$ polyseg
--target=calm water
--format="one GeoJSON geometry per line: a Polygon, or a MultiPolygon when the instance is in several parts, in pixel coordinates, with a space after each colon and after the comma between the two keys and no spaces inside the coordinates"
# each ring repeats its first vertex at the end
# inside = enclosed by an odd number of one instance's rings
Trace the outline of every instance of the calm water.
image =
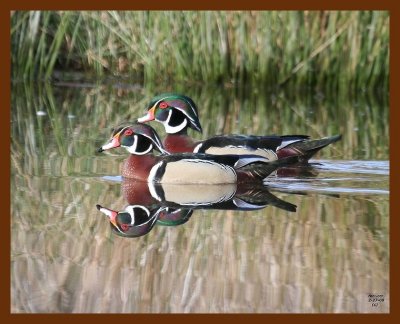
{"type": "MultiPolygon", "coordinates": [[[[180,86],[176,89],[145,87],[129,84],[63,84],[17,84],[13,86],[11,114],[11,312],[23,312],[155,312],[245,312],[276,313],[353,312],[372,313],[389,311],[389,144],[388,129],[389,111],[387,99],[372,94],[360,94],[358,98],[305,91],[287,93],[264,90],[202,87],[198,88],[180,86]],[[105,216],[96,209],[97,204],[120,211],[128,206],[141,203],[143,187],[125,182],[119,176],[119,165],[126,155],[122,150],[107,154],[95,154],[95,149],[107,140],[114,125],[142,114],[147,103],[155,93],[177,90],[193,97],[199,108],[204,134],[192,134],[197,138],[219,133],[268,134],[307,134],[315,138],[342,133],[343,140],[325,149],[311,161],[312,167],[268,177],[265,188],[232,196],[237,201],[259,201],[261,207],[254,211],[236,210],[231,205],[196,206],[188,204],[182,208],[153,204],[150,212],[159,216],[138,238],[120,237],[113,232],[105,216]],[[383,295],[384,300],[373,305],[368,294],[383,295]],[[297,211],[289,211],[294,204],[297,211]]],[[[181,197],[179,189],[190,195],[190,199],[201,199],[193,188],[177,188],[176,197],[181,197]]],[[[162,127],[152,123],[162,136],[162,127]]]]}

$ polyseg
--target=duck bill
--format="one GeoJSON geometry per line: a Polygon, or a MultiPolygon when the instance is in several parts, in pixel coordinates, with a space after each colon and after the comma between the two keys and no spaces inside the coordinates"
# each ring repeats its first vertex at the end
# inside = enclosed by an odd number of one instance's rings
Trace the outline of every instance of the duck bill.
{"type": "Polygon", "coordinates": [[[104,145],[98,149],[98,152],[100,152],[114,148],[119,147],[121,145],[119,139],[119,134],[116,134],[110,141],[110,142],[104,145]]]}
{"type": "Polygon", "coordinates": [[[153,106],[153,107],[149,109],[146,115],[142,117],[137,119],[138,122],[142,123],[155,120],[155,106],[153,106]]]}
{"type": "Polygon", "coordinates": [[[97,209],[108,217],[110,222],[116,227],[117,227],[116,218],[118,214],[118,212],[107,208],[100,205],[96,205],[97,209]]]}

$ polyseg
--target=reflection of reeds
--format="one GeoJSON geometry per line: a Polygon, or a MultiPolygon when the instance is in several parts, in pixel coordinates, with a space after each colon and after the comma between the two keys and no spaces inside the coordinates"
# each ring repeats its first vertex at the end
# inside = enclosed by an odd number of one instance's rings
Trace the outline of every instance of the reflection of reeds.
{"type": "Polygon", "coordinates": [[[389,13],[381,11],[304,11],[233,12],[209,11],[124,12],[114,11],[101,12],[89,11],[76,12],[70,11],[15,11],[11,19],[13,77],[49,77],[55,68],[70,70],[84,70],[99,75],[109,74],[133,76],[146,81],[193,80],[212,82],[235,82],[273,85],[290,82],[309,86],[326,84],[331,90],[342,86],[345,90],[351,85],[358,89],[373,86],[388,88],[388,63],[389,13]]]}
{"type": "MultiPolygon", "coordinates": [[[[281,198],[298,205],[298,213],[288,214],[271,207],[254,213],[213,211],[196,211],[188,223],[177,228],[156,226],[147,236],[136,239],[124,239],[111,234],[108,222],[95,208],[96,202],[118,209],[126,203],[121,196],[119,184],[111,184],[98,178],[103,175],[117,175],[121,156],[94,155],[95,149],[108,138],[110,127],[127,119],[133,120],[142,112],[147,101],[160,89],[127,91],[101,85],[83,89],[49,87],[38,84],[15,85],[12,92],[11,127],[11,234],[11,303],[13,312],[387,312],[389,308],[388,267],[388,197],[334,198],[315,195],[301,196],[277,194],[281,198]],[[375,309],[370,306],[366,295],[371,292],[384,293],[387,301],[375,309]],[[47,116],[36,116],[38,110],[47,112],[47,116]]],[[[344,139],[321,153],[324,158],[337,157],[341,159],[365,158],[388,159],[388,107],[386,99],[377,102],[375,97],[360,97],[351,102],[344,96],[301,95],[258,91],[238,92],[233,88],[205,88],[188,88],[188,94],[198,103],[205,134],[194,134],[197,138],[220,132],[264,134],[273,133],[306,133],[314,137],[342,133],[344,139]]],[[[181,84],[177,90],[185,91],[181,84]]],[[[154,125],[163,134],[159,125],[154,125]]]]}
{"type": "MultiPolygon", "coordinates": [[[[314,138],[343,133],[343,140],[324,149],[319,155],[328,158],[335,157],[341,159],[388,159],[389,153],[389,113],[387,95],[380,98],[368,93],[361,97],[349,99],[342,91],[336,94],[309,92],[300,96],[286,91],[273,92],[256,89],[244,89],[245,93],[238,93],[235,88],[191,87],[186,89],[179,84],[174,88],[164,87],[145,91],[127,90],[99,85],[92,88],[70,88],[43,86],[39,83],[38,87],[31,85],[16,85],[13,92],[12,121],[12,144],[13,157],[19,157],[26,161],[32,163],[39,159],[61,156],[92,156],[96,148],[105,142],[110,135],[112,127],[124,121],[134,120],[143,114],[147,104],[155,94],[165,91],[180,91],[192,97],[198,106],[204,133],[200,134],[192,132],[193,136],[200,139],[211,135],[225,133],[257,134],[307,134],[314,138]],[[42,117],[36,116],[36,111],[44,111],[49,115],[42,117]],[[30,156],[30,161],[24,158],[30,156]],[[63,99],[59,101],[61,95],[63,99]]],[[[163,136],[165,130],[158,124],[153,122],[152,126],[163,136]]],[[[122,154],[120,150],[112,154],[122,154]]]]}
{"type": "MultiPolygon", "coordinates": [[[[108,222],[94,211],[94,194],[99,193],[98,198],[117,206],[122,204],[116,192],[103,183],[87,181],[65,183],[64,200],[73,199],[72,188],[81,194],[85,192],[84,187],[90,185],[90,192],[81,199],[77,210],[64,213],[56,206],[44,212],[42,225],[36,225],[38,216],[31,206],[23,205],[13,210],[12,299],[13,311],[20,312],[372,312],[388,311],[388,263],[387,210],[376,208],[365,200],[342,200],[334,198],[282,196],[299,206],[299,213],[295,215],[282,213],[272,207],[249,215],[243,212],[229,213],[218,211],[196,212],[190,221],[181,227],[169,228],[157,226],[147,236],[133,240],[111,236],[108,222]],[[374,310],[367,301],[368,292],[385,293],[386,302],[374,310]],[[370,212],[371,207],[376,222],[373,231],[365,225],[365,218],[370,212]]],[[[56,203],[51,191],[46,191],[41,194],[56,203]]],[[[42,190],[44,184],[38,184],[37,190],[42,190]]]]}

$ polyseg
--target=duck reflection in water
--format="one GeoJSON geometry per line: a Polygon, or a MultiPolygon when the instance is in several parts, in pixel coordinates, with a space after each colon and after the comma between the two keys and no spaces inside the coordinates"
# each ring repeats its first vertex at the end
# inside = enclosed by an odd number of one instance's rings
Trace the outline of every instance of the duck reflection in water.
{"type": "Polygon", "coordinates": [[[296,205],[282,200],[274,195],[264,186],[247,186],[234,184],[214,185],[184,184],[186,185],[149,183],[125,178],[122,184],[122,193],[128,205],[124,210],[120,211],[113,210],[97,204],[96,208],[108,217],[113,233],[125,237],[139,237],[145,235],[151,231],[155,224],[165,226],[177,226],[186,223],[190,218],[195,209],[213,209],[226,210],[249,211],[262,209],[270,205],[291,212],[296,212],[296,205]]]}

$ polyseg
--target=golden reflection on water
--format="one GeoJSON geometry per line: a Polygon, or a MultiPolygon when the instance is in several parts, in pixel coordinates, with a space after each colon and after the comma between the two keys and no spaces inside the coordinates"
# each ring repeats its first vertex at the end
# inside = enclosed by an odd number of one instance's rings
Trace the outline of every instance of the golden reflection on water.
{"type": "MultiPolygon", "coordinates": [[[[196,210],[187,223],[174,227],[156,225],[148,235],[133,239],[122,238],[112,234],[109,223],[94,205],[98,203],[118,209],[127,205],[121,193],[120,184],[102,179],[103,175],[118,175],[120,157],[96,156],[93,151],[105,138],[107,117],[117,124],[117,112],[130,106],[111,95],[114,108],[101,90],[73,96],[70,89],[63,96],[56,99],[46,91],[43,95],[59,101],[54,107],[72,107],[74,114],[84,109],[79,121],[65,118],[66,111],[51,110],[51,100],[42,97],[30,100],[30,92],[13,99],[11,201],[11,311],[16,313],[35,312],[144,312],[211,312],[316,313],[321,312],[368,313],[389,311],[389,195],[333,195],[309,192],[305,194],[271,192],[280,198],[298,206],[294,214],[270,206],[256,212],[205,210],[196,210]],[[34,109],[36,99],[51,111],[53,120],[38,120],[34,109]],[[369,293],[384,294],[385,301],[374,308],[368,300],[369,293]]],[[[369,158],[374,155],[387,159],[387,151],[381,148],[385,130],[378,118],[368,132],[360,121],[351,120],[361,128],[357,133],[344,134],[343,142],[321,154],[325,158],[369,158]],[[368,151],[363,151],[352,141],[361,138],[369,143],[381,144],[380,148],[370,145],[368,151]]],[[[238,125],[216,117],[216,126],[243,133],[243,129],[259,131],[273,126],[260,126],[250,114],[236,109],[233,101],[232,109],[242,116],[238,125]]],[[[328,119],[321,111],[321,119],[307,119],[315,132],[330,135],[340,128],[342,115],[330,121],[327,129],[317,121],[328,119]]],[[[288,125],[307,134],[303,119],[288,115],[285,130],[275,133],[289,133],[288,125]]],[[[212,123],[205,121],[205,132],[213,132],[212,123]]],[[[207,104],[204,93],[197,101],[207,104]]],[[[205,107],[210,110],[210,116],[221,113],[205,107]]],[[[266,106],[256,106],[260,113],[266,106]]],[[[345,124],[343,132],[353,125],[345,124]]]]}
{"type": "MultiPolygon", "coordinates": [[[[38,216],[33,212],[23,215],[13,210],[12,299],[13,311],[18,312],[377,312],[388,311],[389,301],[387,225],[378,213],[372,230],[368,225],[368,209],[374,209],[367,197],[341,199],[317,195],[300,196],[280,194],[280,197],[298,205],[298,213],[288,213],[269,207],[257,212],[196,211],[188,222],[179,227],[156,226],[147,236],[135,239],[122,238],[112,235],[108,222],[92,208],[82,207],[78,213],[74,212],[57,217],[57,206],[47,215],[49,222],[38,223],[31,218],[38,216]],[[387,301],[374,310],[368,302],[367,294],[372,292],[384,294],[387,301]]],[[[107,200],[113,201],[114,195],[107,195],[107,200]]]]}

